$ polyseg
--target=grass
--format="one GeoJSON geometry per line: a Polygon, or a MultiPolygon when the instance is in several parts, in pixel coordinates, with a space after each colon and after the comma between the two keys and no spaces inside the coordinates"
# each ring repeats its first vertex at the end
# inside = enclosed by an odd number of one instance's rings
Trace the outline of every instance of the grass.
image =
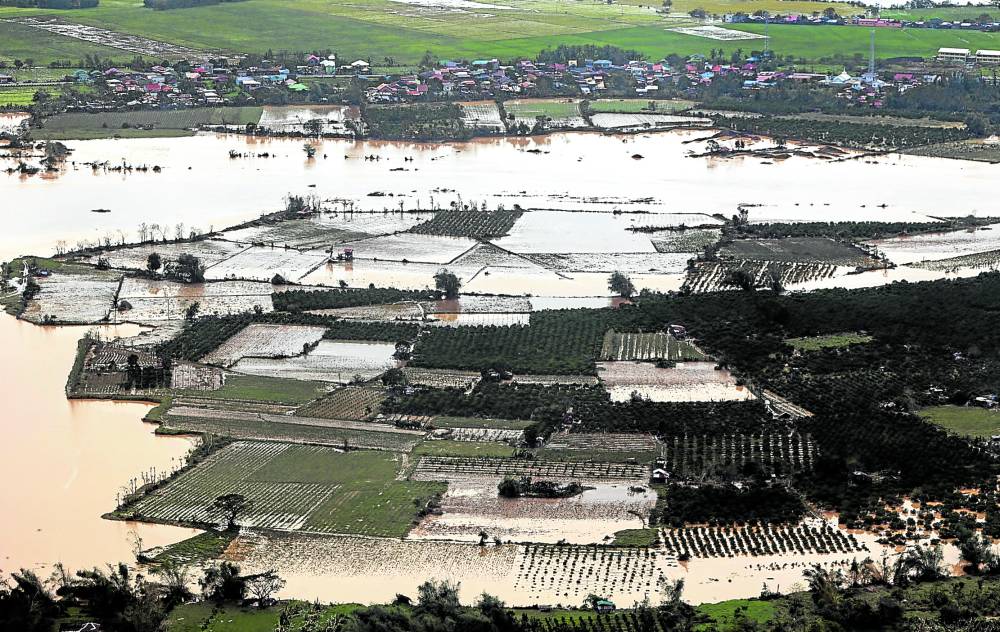
{"type": "Polygon", "coordinates": [[[575,101],[557,100],[517,100],[515,101],[507,101],[504,105],[508,115],[512,114],[518,119],[533,119],[542,116],[556,120],[580,117],[579,103],[575,101]]]}
{"type": "MultiPolygon", "coordinates": [[[[68,62],[76,64],[83,60],[85,55],[98,55],[103,58],[112,57],[123,60],[131,59],[131,54],[117,49],[90,43],[18,24],[0,21],[0,60],[10,63],[16,59],[31,60],[32,65],[47,65],[52,61],[68,62]]],[[[0,9],[0,19],[16,11],[5,7],[0,9]]]]}
{"type": "Polygon", "coordinates": [[[506,444],[494,442],[460,441],[444,440],[422,441],[413,450],[413,456],[445,456],[468,457],[509,457],[513,455],[514,448],[506,444]]]}
{"type": "Polygon", "coordinates": [[[274,607],[264,610],[253,608],[243,608],[233,605],[218,607],[212,602],[197,602],[199,603],[181,604],[171,611],[166,623],[166,631],[171,632],[202,632],[207,629],[216,632],[273,632],[278,625],[281,612],[281,607],[274,607]]]}
{"type": "Polygon", "coordinates": [[[225,399],[258,401],[296,405],[304,404],[327,393],[328,385],[322,382],[303,381],[285,378],[238,375],[229,374],[226,378],[225,384],[221,389],[213,391],[185,390],[179,391],[175,394],[208,399],[225,399]]]}
{"type": "Polygon", "coordinates": [[[650,547],[656,544],[658,537],[658,528],[644,528],[642,529],[628,529],[616,532],[611,546],[650,547]]]}
{"type": "Polygon", "coordinates": [[[54,89],[51,85],[43,88],[35,87],[22,87],[0,88],[0,106],[22,106],[26,107],[34,104],[34,95],[40,88],[50,92],[54,89]]]}
{"type": "Polygon", "coordinates": [[[872,337],[864,334],[852,333],[841,333],[817,336],[786,339],[785,343],[801,351],[815,351],[827,348],[834,348],[845,347],[857,344],[863,344],[873,341],[872,337]]]}
{"type": "Polygon", "coordinates": [[[946,406],[924,408],[919,414],[934,423],[960,435],[987,438],[993,435],[1000,434],[1000,411],[974,407],[946,406]]]}
{"type": "Polygon", "coordinates": [[[203,562],[218,558],[225,550],[233,540],[236,534],[230,531],[207,531],[168,546],[154,558],[154,564],[162,564],[166,562],[172,562],[184,565],[203,562]]]}
{"type": "Polygon", "coordinates": [[[708,623],[701,624],[694,629],[699,630],[718,630],[723,631],[737,629],[737,622],[742,619],[754,622],[758,624],[765,624],[775,617],[776,610],[775,605],[768,601],[740,599],[711,604],[703,604],[697,607],[697,612],[710,618],[715,627],[708,623]]]}

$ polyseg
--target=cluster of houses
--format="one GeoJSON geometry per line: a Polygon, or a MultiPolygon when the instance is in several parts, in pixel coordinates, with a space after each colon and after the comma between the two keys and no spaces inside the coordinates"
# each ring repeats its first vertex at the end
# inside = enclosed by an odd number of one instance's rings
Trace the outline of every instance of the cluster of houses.
{"type": "Polygon", "coordinates": [[[954,22],[935,18],[924,20],[903,20],[875,17],[843,17],[829,12],[822,14],[792,14],[765,16],[761,14],[750,15],[743,13],[727,14],[722,17],[724,22],[736,24],[743,23],[760,23],[817,26],[858,26],[868,28],[921,28],[951,30],[974,30],[988,32],[1000,32],[1000,22],[986,19],[954,22]]]}

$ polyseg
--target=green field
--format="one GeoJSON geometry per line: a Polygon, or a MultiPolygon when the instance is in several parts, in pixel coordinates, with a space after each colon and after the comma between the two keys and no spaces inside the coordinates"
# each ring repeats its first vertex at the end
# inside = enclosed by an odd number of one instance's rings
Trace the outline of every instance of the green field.
{"type": "Polygon", "coordinates": [[[575,101],[557,100],[518,100],[505,102],[504,106],[509,116],[513,114],[517,119],[534,119],[539,116],[555,119],[566,119],[580,116],[579,104],[575,101]]]}
{"type": "Polygon", "coordinates": [[[827,348],[845,347],[850,345],[867,343],[874,339],[871,336],[854,333],[842,333],[840,334],[834,334],[818,336],[787,339],[784,342],[797,349],[803,351],[815,351],[827,348]]]}
{"type": "Polygon", "coordinates": [[[960,435],[987,438],[993,435],[1000,434],[1000,411],[974,407],[946,406],[926,408],[920,411],[921,415],[932,422],[960,435]]]}
{"type": "Polygon", "coordinates": [[[738,619],[745,619],[760,624],[768,623],[775,615],[775,605],[769,601],[749,600],[731,600],[714,604],[703,604],[697,607],[698,613],[709,617],[717,627],[710,627],[706,624],[696,628],[698,630],[727,630],[732,628],[738,619]]]}
{"type": "Polygon", "coordinates": [[[468,457],[511,457],[514,449],[509,445],[496,442],[463,441],[443,440],[435,440],[433,441],[425,441],[417,445],[413,451],[413,456],[445,456],[468,457]]]}
{"type": "MultiPolygon", "coordinates": [[[[0,88],[0,106],[31,106],[34,102],[34,96],[39,89],[35,87],[12,87],[8,88],[0,88]]],[[[47,87],[46,91],[52,92],[52,87],[47,87]]]]}
{"type": "Polygon", "coordinates": [[[281,378],[238,375],[228,375],[223,388],[213,391],[178,391],[178,395],[186,395],[199,398],[244,400],[270,402],[289,404],[304,404],[326,393],[329,385],[323,383],[281,378]]]}
{"type": "Polygon", "coordinates": [[[613,539],[612,546],[650,547],[655,545],[657,541],[659,532],[657,528],[645,528],[641,529],[628,529],[616,532],[613,539]]]}
{"type": "MultiPolygon", "coordinates": [[[[32,62],[28,65],[47,65],[52,61],[69,62],[76,65],[86,55],[98,55],[105,58],[110,57],[129,59],[129,55],[120,50],[50,33],[22,25],[5,22],[0,22],[0,60],[9,63],[16,59],[32,62]]],[[[39,10],[26,10],[9,7],[0,7],[0,19],[16,13],[39,13],[39,10]]]]}
{"type": "Polygon", "coordinates": [[[157,522],[181,524],[217,524],[220,516],[210,508],[212,500],[222,494],[239,493],[252,502],[252,507],[238,518],[238,524],[265,529],[333,534],[353,534],[401,538],[412,526],[419,510],[433,497],[446,489],[445,483],[396,480],[398,457],[390,453],[365,451],[343,452],[330,448],[291,444],[236,442],[225,447],[162,487],[116,514],[120,518],[132,517],[157,522]]]}
{"type": "Polygon", "coordinates": [[[202,125],[242,125],[259,122],[262,112],[261,107],[222,107],[218,108],[194,108],[175,110],[147,110],[101,113],[66,113],[47,118],[43,128],[32,130],[33,137],[40,139],[86,139],[116,136],[127,137],[179,136],[193,134],[192,129],[202,125]]]}

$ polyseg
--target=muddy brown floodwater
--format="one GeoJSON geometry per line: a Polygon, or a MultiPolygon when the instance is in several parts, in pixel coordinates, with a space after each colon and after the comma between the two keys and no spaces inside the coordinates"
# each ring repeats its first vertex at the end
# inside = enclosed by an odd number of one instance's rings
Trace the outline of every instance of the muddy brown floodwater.
{"type": "MultiPolygon", "coordinates": [[[[0,503],[4,518],[0,523],[0,571],[9,572],[24,567],[45,571],[58,561],[73,569],[133,560],[133,543],[138,534],[144,547],[168,544],[198,532],[189,529],[103,520],[100,515],[115,508],[116,492],[129,480],[152,467],[169,471],[193,445],[189,438],[154,436],[153,426],[140,422],[150,405],[101,401],[70,401],[65,398],[64,385],[74,359],[77,342],[89,327],[40,327],[0,314],[0,393],[2,397],[0,456],[0,503]]],[[[102,329],[105,335],[134,335],[138,329],[129,325],[102,329]]]]}

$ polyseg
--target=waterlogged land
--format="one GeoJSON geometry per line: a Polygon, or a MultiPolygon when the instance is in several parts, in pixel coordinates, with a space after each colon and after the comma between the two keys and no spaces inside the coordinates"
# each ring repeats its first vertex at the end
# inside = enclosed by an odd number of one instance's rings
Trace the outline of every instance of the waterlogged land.
{"type": "MultiPolygon", "coordinates": [[[[16,261],[5,306],[33,323],[131,323],[128,341],[90,340],[75,357],[78,331],[0,320],[13,359],[4,383],[17,385],[10,478],[46,445],[30,428],[53,428],[61,441],[51,471],[26,489],[62,515],[67,504],[96,543],[84,556],[72,551],[77,532],[49,511],[20,513],[8,527],[29,553],[9,556],[10,565],[88,564],[134,557],[124,535],[137,528],[146,549],[223,525],[214,498],[234,492],[252,501],[231,545],[205,548],[201,556],[236,561],[249,573],[276,569],[288,582],[281,596],[367,603],[386,601],[432,578],[460,581],[466,602],[485,589],[516,605],[579,604],[591,592],[625,604],[662,599],[667,582],[686,580],[685,599],[696,603],[800,589],[812,564],[832,571],[944,540],[944,564],[960,568],[955,536],[963,522],[991,534],[996,490],[972,487],[991,476],[992,460],[958,435],[989,436],[993,420],[969,407],[933,406],[960,396],[987,395],[995,369],[989,307],[996,293],[995,264],[997,214],[987,190],[994,167],[896,155],[834,159],[791,155],[779,164],[750,154],[733,159],[702,158],[707,133],[678,132],[620,137],[575,133],[437,145],[324,140],[311,160],[296,141],[207,134],[179,138],[73,142],[70,158],[55,172],[0,176],[0,187],[15,206],[36,209],[33,219],[14,214],[0,247],[2,257],[89,241],[87,251],[53,260],[16,261]],[[161,485],[126,498],[115,492],[155,465],[161,485]],[[161,475],[180,467],[195,434],[214,450],[165,481],[161,475]],[[61,361],[23,370],[54,335],[61,361]],[[308,195],[312,210],[279,214],[289,193],[308,195]],[[462,287],[449,298],[433,277],[446,267],[462,287]],[[65,401],[66,392],[77,398],[138,398],[161,405],[65,401]],[[935,497],[921,506],[899,498],[933,484],[935,497]],[[644,295],[608,286],[613,272],[624,273],[644,295]],[[940,187],[879,187],[903,176],[940,187]],[[104,164],[155,165],[159,170],[114,170],[104,164]],[[834,222],[807,235],[795,227],[805,222],[834,222]],[[806,290],[826,286],[876,289],[817,293],[806,290]],[[904,412],[917,405],[937,427],[904,412]],[[138,418],[157,421],[157,437],[138,418]],[[936,282],[888,285],[893,279],[936,282]]],[[[150,551],[170,558],[199,547],[150,551]]],[[[524,117],[540,105],[520,103],[524,117]]]]}

